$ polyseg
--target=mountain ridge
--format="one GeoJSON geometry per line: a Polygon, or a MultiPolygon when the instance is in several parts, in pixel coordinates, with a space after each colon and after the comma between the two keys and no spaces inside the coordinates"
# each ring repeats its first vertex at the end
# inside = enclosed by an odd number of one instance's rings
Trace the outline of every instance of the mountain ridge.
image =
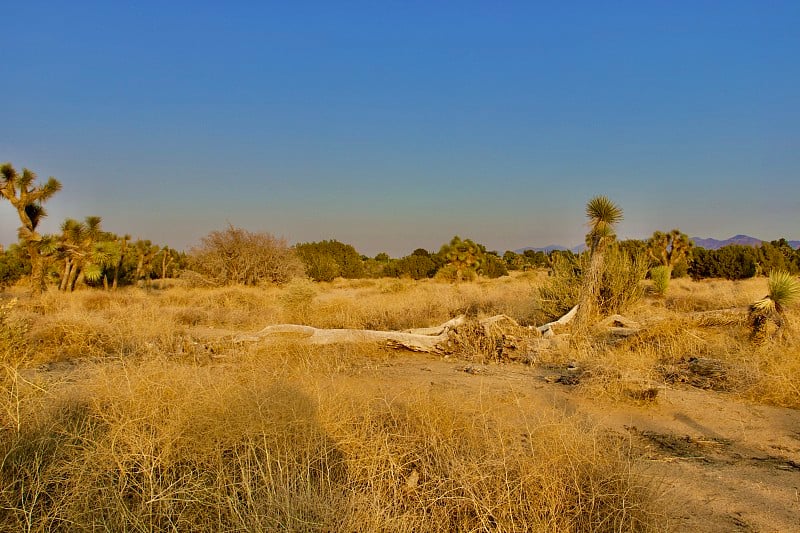
{"type": "MultiPolygon", "coordinates": [[[[762,242],[770,242],[743,234],[738,234],[727,239],[721,240],[712,238],[692,237],[689,239],[698,247],[714,250],[730,245],[735,244],[755,247],[759,246],[762,242]]],[[[569,250],[575,253],[579,253],[586,249],[585,244],[569,247],[557,244],[551,244],[543,247],[537,247],[531,246],[513,250],[517,253],[521,254],[528,250],[539,251],[547,253],[556,250],[569,250]]],[[[800,240],[787,240],[788,244],[795,249],[800,249],[800,240]]]]}

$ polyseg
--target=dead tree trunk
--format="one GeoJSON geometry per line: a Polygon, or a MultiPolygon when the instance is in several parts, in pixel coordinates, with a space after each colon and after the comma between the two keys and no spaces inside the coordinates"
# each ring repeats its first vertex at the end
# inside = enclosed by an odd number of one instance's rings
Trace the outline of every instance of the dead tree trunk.
{"type": "Polygon", "coordinates": [[[437,327],[412,330],[402,332],[390,331],[339,329],[320,329],[309,326],[290,324],[271,325],[251,335],[240,336],[234,341],[245,342],[273,338],[301,338],[312,344],[321,345],[341,343],[376,342],[383,342],[392,347],[403,348],[413,351],[431,353],[447,353],[446,345],[451,330],[465,322],[465,317],[459,316],[437,327]]]}

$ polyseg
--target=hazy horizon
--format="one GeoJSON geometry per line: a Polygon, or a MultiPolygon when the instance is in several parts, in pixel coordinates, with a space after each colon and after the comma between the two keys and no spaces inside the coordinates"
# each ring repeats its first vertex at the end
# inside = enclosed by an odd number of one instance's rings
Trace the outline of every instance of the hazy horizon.
{"type": "MultiPolygon", "coordinates": [[[[0,37],[0,54],[8,80],[0,88],[0,160],[60,179],[65,188],[50,200],[41,230],[54,233],[64,219],[102,215],[105,229],[187,250],[209,232],[230,224],[285,237],[290,243],[334,239],[354,245],[363,254],[406,255],[419,246],[433,251],[456,234],[500,251],[553,244],[573,246],[584,241],[586,200],[597,194],[607,195],[626,211],[619,238],[645,238],[655,231],[677,227],[691,236],[725,239],[742,233],[766,240],[800,238],[800,195],[795,190],[800,169],[799,34],[800,3],[674,3],[652,7],[638,3],[553,5],[464,3],[264,3],[259,5],[190,3],[120,5],[100,2],[52,3],[27,2],[4,7],[8,29],[0,37]]],[[[19,223],[10,204],[0,203],[0,243],[14,242],[19,223]]]]}

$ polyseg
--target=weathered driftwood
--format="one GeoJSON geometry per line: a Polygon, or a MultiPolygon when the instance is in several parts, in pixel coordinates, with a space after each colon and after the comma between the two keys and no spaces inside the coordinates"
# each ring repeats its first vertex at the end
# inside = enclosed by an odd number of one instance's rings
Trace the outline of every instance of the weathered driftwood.
{"type": "MultiPolygon", "coordinates": [[[[320,345],[346,343],[379,342],[391,347],[425,353],[448,354],[457,351],[467,344],[476,347],[491,357],[518,359],[524,359],[534,353],[560,346],[562,341],[570,336],[563,334],[557,334],[555,330],[568,324],[576,317],[578,309],[577,305],[559,319],[537,327],[523,327],[507,315],[497,315],[470,322],[463,316],[456,317],[438,326],[397,331],[387,331],[356,329],[322,329],[304,325],[288,324],[271,325],[255,333],[234,338],[238,342],[251,342],[269,339],[293,338],[302,339],[311,344],[320,345]]],[[[639,324],[619,315],[615,315],[598,324],[615,334],[625,336],[637,333],[642,329],[639,324]]]]}
{"type": "Polygon", "coordinates": [[[242,335],[234,339],[237,342],[251,342],[267,339],[291,338],[302,339],[311,344],[321,345],[341,343],[382,342],[391,347],[420,352],[444,354],[451,353],[466,342],[476,342],[488,352],[498,352],[517,350],[523,346],[526,337],[539,337],[539,331],[520,326],[516,321],[505,315],[498,315],[470,322],[463,316],[456,317],[438,326],[426,328],[419,328],[402,331],[386,331],[355,329],[322,329],[309,326],[290,324],[270,325],[258,332],[248,335],[242,335]]]}
{"type": "Polygon", "coordinates": [[[340,329],[322,329],[309,326],[289,324],[267,326],[255,334],[237,337],[236,341],[256,341],[269,338],[301,338],[312,344],[321,345],[340,343],[384,342],[391,346],[420,352],[437,353],[443,352],[440,346],[448,340],[448,332],[452,326],[441,326],[438,334],[431,334],[389,331],[340,329]]]}
{"type": "Polygon", "coordinates": [[[579,305],[576,305],[560,318],[558,320],[547,323],[541,326],[534,328],[545,337],[550,337],[556,335],[552,328],[555,326],[564,326],[574,319],[577,313],[579,305]]]}

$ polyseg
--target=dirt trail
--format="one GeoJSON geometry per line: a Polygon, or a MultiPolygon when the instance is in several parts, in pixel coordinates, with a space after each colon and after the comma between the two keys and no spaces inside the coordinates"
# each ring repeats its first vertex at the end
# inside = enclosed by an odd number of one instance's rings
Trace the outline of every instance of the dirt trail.
{"type": "Polygon", "coordinates": [[[634,448],[642,457],[648,472],[661,482],[675,531],[733,532],[800,532],[800,411],[752,404],[721,393],[690,388],[662,387],[656,400],[643,406],[588,397],[571,386],[547,382],[553,371],[520,365],[471,365],[458,361],[411,355],[395,359],[389,366],[354,378],[385,382],[387,386],[414,389],[423,387],[500,392],[506,391],[520,401],[529,402],[532,409],[553,405],[568,414],[582,414],[609,431],[631,440],[634,448]]]}

